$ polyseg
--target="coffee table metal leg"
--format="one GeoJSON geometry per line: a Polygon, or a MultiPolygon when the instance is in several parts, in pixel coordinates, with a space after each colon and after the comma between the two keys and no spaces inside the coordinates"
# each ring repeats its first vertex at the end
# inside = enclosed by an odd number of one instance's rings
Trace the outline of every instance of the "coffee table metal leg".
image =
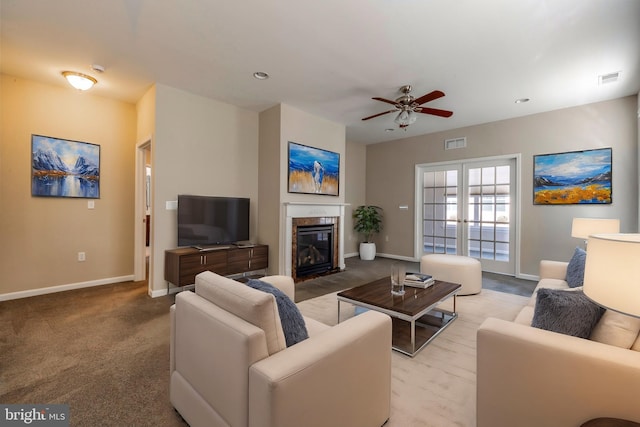
{"type": "Polygon", "coordinates": [[[415,320],[413,320],[409,323],[411,323],[411,338],[412,354],[415,354],[416,350],[416,346],[415,327],[415,320]]]}
{"type": "Polygon", "coordinates": [[[337,313],[338,318],[337,319],[337,323],[340,323],[340,300],[338,300],[338,309],[337,311],[338,315],[337,313]]]}

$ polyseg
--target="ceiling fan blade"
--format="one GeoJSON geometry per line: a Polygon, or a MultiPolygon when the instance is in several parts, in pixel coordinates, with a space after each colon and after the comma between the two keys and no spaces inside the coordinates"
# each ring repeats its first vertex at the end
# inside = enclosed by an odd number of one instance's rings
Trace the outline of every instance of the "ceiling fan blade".
{"type": "Polygon", "coordinates": [[[437,109],[424,107],[420,107],[413,110],[416,112],[426,114],[434,115],[442,117],[450,117],[454,114],[453,113],[452,111],[437,109]]]}
{"type": "Polygon", "coordinates": [[[436,90],[432,92],[424,95],[414,100],[413,102],[419,105],[423,104],[430,101],[440,98],[445,96],[445,95],[442,91],[436,90]]]}
{"type": "Polygon", "coordinates": [[[366,117],[361,120],[367,120],[383,115],[393,112],[398,111],[395,109],[393,110],[391,110],[380,113],[367,117],[366,117]]]}
{"type": "Polygon", "coordinates": [[[387,103],[395,106],[398,105],[398,102],[386,99],[379,97],[374,97],[371,99],[387,103]]]}

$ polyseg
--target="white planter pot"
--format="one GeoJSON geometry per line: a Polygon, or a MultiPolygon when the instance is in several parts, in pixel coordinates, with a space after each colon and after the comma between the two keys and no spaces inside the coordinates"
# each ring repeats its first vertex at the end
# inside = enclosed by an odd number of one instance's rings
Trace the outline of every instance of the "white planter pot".
{"type": "Polygon", "coordinates": [[[374,260],[376,255],[376,247],[375,243],[366,243],[362,242],[364,243],[360,243],[359,249],[360,257],[361,260],[374,260]]]}

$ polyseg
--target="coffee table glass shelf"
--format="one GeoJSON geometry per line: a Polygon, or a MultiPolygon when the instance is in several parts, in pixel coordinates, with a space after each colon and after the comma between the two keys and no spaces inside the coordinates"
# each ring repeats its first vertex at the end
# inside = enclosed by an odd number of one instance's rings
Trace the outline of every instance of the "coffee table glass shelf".
{"type": "Polygon", "coordinates": [[[446,282],[436,280],[434,284],[425,289],[410,287],[405,287],[405,294],[401,296],[395,296],[391,294],[391,281],[389,276],[364,285],[337,293],[338,307],[338,322],[340,322],[340,306],[342,302],[388,314],[392,319],[392,349],[412,357],[439,335],[451,322],[457,318],[456,307],[456,295],[461,288],[460,284],[446,282]],[[437,304],[453,296],[453,311],[437,308],[437,304]]]}

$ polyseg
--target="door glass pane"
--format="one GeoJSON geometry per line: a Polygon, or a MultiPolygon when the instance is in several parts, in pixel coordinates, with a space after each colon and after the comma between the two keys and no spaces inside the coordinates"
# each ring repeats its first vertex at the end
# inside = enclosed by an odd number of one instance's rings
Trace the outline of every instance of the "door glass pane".
{"type": "Polygon", "coordinates": [[[496,167],[496,184],[509,184],[510,182],[510,168],[507,164],[507,166],[500,166],[496,167]]]}
{"type": "Polygon", "coordinates": [[[503,261],[504,261],[508,260],[509,254],[509,243],[496,243],[496,251],[495,255],[496,259],[503,261]]]}
{"type": "Polygon", "coordinates": [[[485,167],[487,168],[482,168],[482,183],[485,184],[494,184],[495,182],[495,168],[493,167],[485,167]]]}
{"type": "Polygon", "coordinates": [[[429,221],[425,220],[424,222],[423,220],[423,225],[424,235],[433,235],[434,232],[433,221],[429,221]]]}
{"type": "Polygon", "coordinates": [[[481,257],[483,258],[490,259],[495,259],[494,246],[494,242],[488,241],[482,241],[481,243],[482,253],[481,257]]]}
{"type": "Polygon", "coordinates": [[[423,218],[426,220],[433,220],[434,218],[434,205],[432,204],[424,204],[423,209],[423,218]]]}
{"type": "Polygon", "coordinates": [[[504,242],[508,243],[510,240],[510,229],[509,224],[500,224],[496,225],[496,236],[495,240],[498,242],[504,242]]]}
{"type": "Polygon", "coordinates": [[[468,181],[469,186],[476,186],[481,184],[481,173],[480,169],[474,168],[475,169],[470,169],[468,172],[468,181]]]}
{"type": "Polygon", "coordinates": [[[454,221],[448,221],[446,227],[446,231],[445,235],[450,238],[456,238],[457,236],[457,223],[454,221]]]}
{"type": "Polygon", "coordinates": [[[481,239],[484,240],[494,240],[494,235],[495,227],[493,224],[487,223],[483,223],[481,227],[481,239]]]}
{"type": "Polygon", "coordinates": [[[434,172],[425,172],[423,175],[423,182],[424,188],[430,188],[434,186],[435,182],[435,176],[434,172]]]}
{"type": "Polygon", "coordinates": [[[446,171],[446,182],[448,186],[457,187],[458,183],[458,171],[456,170],[448,170],[450,171],[446,171]]]}
{"type": "Polygon", "coordinates": [[[423,192],[423,195],[424,203],[434,203],[435,199],[435,192],[433,188],[425,188],[423,192]]]}

